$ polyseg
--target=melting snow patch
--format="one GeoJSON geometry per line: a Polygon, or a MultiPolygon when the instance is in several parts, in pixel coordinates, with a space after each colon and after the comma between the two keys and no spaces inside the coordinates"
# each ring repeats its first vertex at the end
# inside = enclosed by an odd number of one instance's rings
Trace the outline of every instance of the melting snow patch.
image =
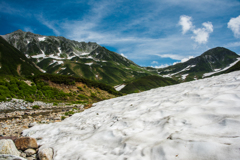
{"type": "Polygon", "coordinates": [[[38,40],[41,41],[45,41],[46,37],[38,37],[38,40]]]}
{"type": "Polygon", "coordinates": [[[240,71],[209,78],[154,89],[140,93],[132,94],[95,103],[92,108],[88,109],[83,112],[75,114],[61,122],[55,123],[38,125],[23,131],[23,136],[30,136],[34,138],[43,138],[38,140],[38,145],[54,149],[54,160],[71,159],[99,159],[110,160],[114,159],[119,160],[126,159],[133,160],[137,159],[152,160],[157,160],[161,159],[170,160],[176,159],[191,160],[213,159],[224,160],[228,159],[235,160],[239,159],[240,155],[239,149],[240,147],[240,129],[240,110],[240,79],[240,71]]]}
{"type": "Polygon", "coordinates": [[[33,58],[40,58],[43,57],[41,58],[46,58],[46,56],[44,52],[44,51],[41,50],[42,54],[37,54],[39,55],[30,56],[33,58]]]}
{"type": "Polygon", "coordinates": [[[182,74],[182,78],[184,81],[189,74],[184,74],[183,76],[182,74]]]}
{"type": "Polygon", "coordinates": [[[91,63],[84,63],[87,65],[91,66],[93,63],[94,62],[89,62],[91,63]]]}
{"type": "Polygon", "coordinates": [[[83,56],[88,55],[91,53],[82,53],[79,55],[83,56]]]}
{"type": "Polygon", "coordinates": [[[122,89],[126,86],[125,84],[121,84],[121,85],[114,86],[114,87],[116,91],[120,91],[122,89]]]}

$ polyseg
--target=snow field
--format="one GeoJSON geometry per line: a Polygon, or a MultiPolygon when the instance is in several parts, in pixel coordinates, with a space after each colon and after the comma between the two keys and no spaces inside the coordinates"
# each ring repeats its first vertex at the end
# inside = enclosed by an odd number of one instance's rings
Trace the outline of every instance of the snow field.
{"type": "Polygon", "coordinates": [[[54,160],[67,159],[91,160],[95,159],[102,160],[110,160],[114,159],[119,160],[157,160],[161,159],[168,160],[178,159],[183,160],[208,160],[213,159],[224,160],[229,159],[234,160],[240,158],[240,71],[232,73],[190,82],[154,89],[144,92],[138,93],[103,101],[93,104],[94,107],[77,114],[58,123],[39,125],[23,131],[23,135],[29,135],[35,138],[43,137],[37,143],[43,147],[52,147],[54,150],[54,160]]]}

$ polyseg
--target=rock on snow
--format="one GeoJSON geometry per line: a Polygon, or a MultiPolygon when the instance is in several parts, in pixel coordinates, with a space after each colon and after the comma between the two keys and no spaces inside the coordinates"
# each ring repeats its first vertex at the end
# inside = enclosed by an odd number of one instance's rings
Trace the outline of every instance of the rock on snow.
{"type": "Polygon", "coordinates": [[[122,160],[126,159],[131,160],[157,160],[161,159],[168,160],[176,159],[189,160],[203,160],[216,159],[221,160],[232,159],[239,159],[240,155],[240,72],[231,73],[201,80],[164,87],[159,88],[137,94],[133,94],[104,101],[94,104],[93,107],[81,113],[75,114],[61,122],[45,125],[38,125],[24,131],[24,135],[29,135],[36,138],[43,137],[38,142],[42,147],[53,148],[54,152],[54,160],[67,159],[84,159],[91,160],[95,159],[102,160],[111,159],[122,160]]]}

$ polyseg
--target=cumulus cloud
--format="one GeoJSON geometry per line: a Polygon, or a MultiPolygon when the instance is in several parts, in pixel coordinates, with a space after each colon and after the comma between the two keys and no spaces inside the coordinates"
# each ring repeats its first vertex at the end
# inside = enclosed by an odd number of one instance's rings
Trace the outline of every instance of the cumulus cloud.
{"type": "Polygon", "coordinates": [[[163,65],[156,66],[152,66],[150,67],[157,68],[164,68],[170,66],[169,64],[161,64],[163,65]]]}
{"type": "Polygon", "coordinates": [[[211,22],[205,22],[201,25],[205,26],[202,28],[194,29],[193,32],[195,35],[191,37],[191,38],[195,40],[195,42],[199,43],[200,44],[204,44],[208,41],[209,35],[209,34],[213,32],[213,26],[211,22]]]}
{"type": "Polygon", "coordinates": [[[182,26],[182,34],[184,34],[193,27],[191,20],[192,18],[188,16],[184,15],[180,16],[180,19],[178,24],[182,26]]]}
{"type": "Polygon", "coordinates": [[[158,62],[157,61],[153,61],[153,62],[150,63],[152,64],[158,64],[158,62]]]}
{"type": "Polygon", "coordinates": [[[203,27],[204,28],[195,28],[195,27],[192,23],[192,17],[186,16],[187,15],[183,15],[179,17],[181,18],[180,19],[178,23],[178,24],[182,26],[182,34],[184,34],[188,31],[190,30],[195,35],[191,37],[196,42],[200,44],[203,44],[207,42],[209,38],[209,34],[213,32],[213,26],[211,22],[206,22],[202,23],[203,27]]]}
{"type": "Polygon", "coordinates": [[[240,14],[239,16],[235,18],[231,18],[229,22],[228,23],[228,28],[232,30],[234,34],[234,35],[236,38],[240,38],[240,14]]]}

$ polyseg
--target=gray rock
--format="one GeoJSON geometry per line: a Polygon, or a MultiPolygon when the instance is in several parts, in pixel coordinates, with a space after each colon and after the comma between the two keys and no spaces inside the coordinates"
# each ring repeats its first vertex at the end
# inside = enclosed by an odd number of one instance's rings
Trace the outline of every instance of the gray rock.
{"type": "Polygon", "coordinates": [[[54,153],[52,148],[42,148],[42,146],[39,150],[38,155],[39,159],[42,160],[52,160],[53,159],[53,155],[54,153]]]}
{"type": "Polygon", "coordinates": [[[0,154],[8,154],[18,156],[20,155],[20,153],[17,149],[14,143],[11,139],[4,139],[0,140],[0,154]]]}
{"type": "Polygon", "coordinates": [[[0,160],[27,160],[21,157],[7,154],[0,154],[0,160]]]}

